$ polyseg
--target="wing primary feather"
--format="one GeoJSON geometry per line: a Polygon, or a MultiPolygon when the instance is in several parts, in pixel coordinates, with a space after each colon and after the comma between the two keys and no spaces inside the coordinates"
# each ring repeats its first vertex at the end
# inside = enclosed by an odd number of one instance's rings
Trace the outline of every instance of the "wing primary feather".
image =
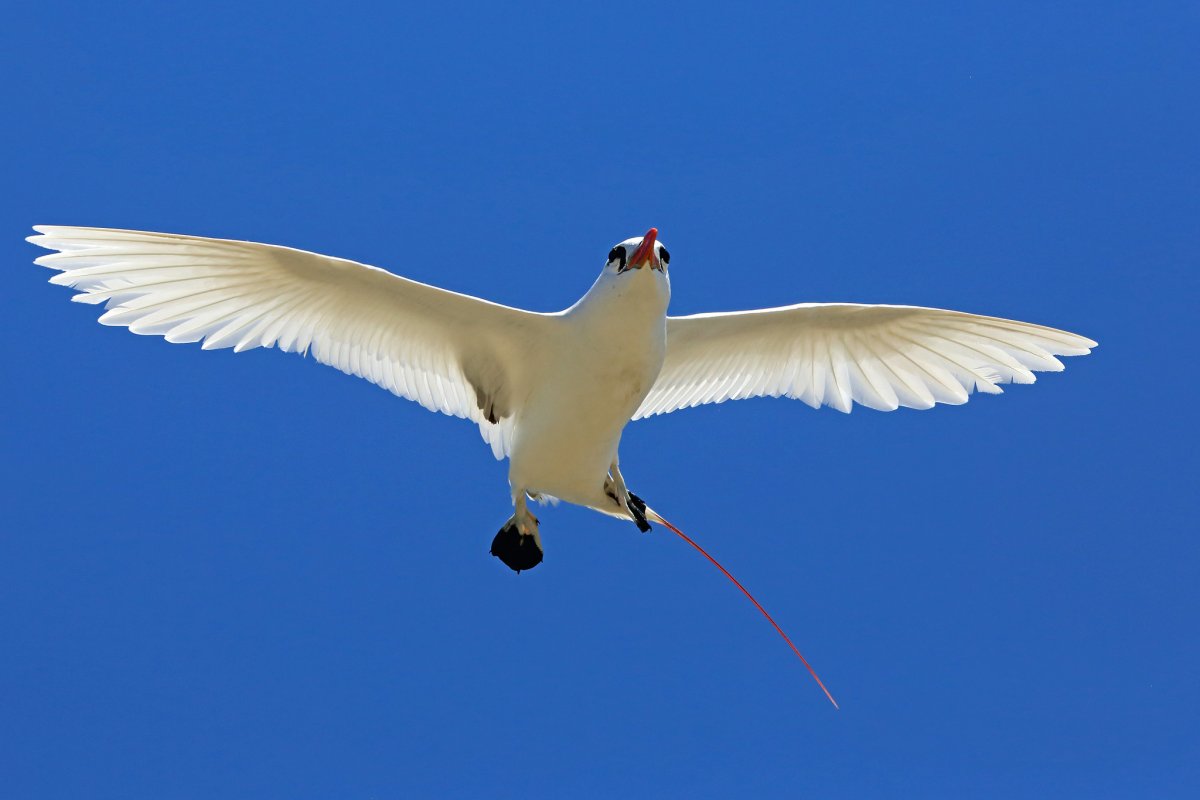
{"type": "Polygon", "coordinates": [[[855,402],[885,411],[901,407],[928,408],[939,403],[962,404],[974,391],[1001,393],[1000,383],[1033,383],[1036,371],[1059,371],[1064,365],[1056,356],[1087,354],[1097,343],[1078,334],[1018,321],[912,306],[876,306],[852,304],[802,304],[747,312],[700,314],[668,318],[668,345],[663,370],[634,418],[639,418],[705,403],[759,396],[784,396],[799,399],[815,408],[826,405],[848,412],[855,402]]]}
{"type": "Polygon", "coordinates": [[[104,324],[125,326],[135,333],[159,335],[176,342],[202,341],[203,349],[230,347],[236,352],[263,346],[313,355],[318,362],[364,378],[435,411],[479,421],[481,433],[499,458],[508,454],[512,424],[496,428],[480,418],[460,367],[462,359],[487,360],[508,385],[522,385],[532,362],[553,338],[549,315],[531,313],[419,283],[370,266],[290,248],[241,241],[124,230],[37,225],[29,241],[54,252],[37,257],[36,264],[56,271],[49,281],[75,289],[72,299],[106,306],[100,318],[104,324]],[[522,358],[496,358],[497,353],[522,353],[522,358]]]}

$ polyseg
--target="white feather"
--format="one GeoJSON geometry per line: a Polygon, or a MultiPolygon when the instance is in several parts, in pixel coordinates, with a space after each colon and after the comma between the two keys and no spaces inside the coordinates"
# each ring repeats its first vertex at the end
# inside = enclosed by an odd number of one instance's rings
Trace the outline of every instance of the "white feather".
{"type": "Polygon", "coordinates": [[[1064,366],[1055,356],[1086,355],[1097,343],[1079,335],[1032,324],[938,309],[903,306],[842,304],[804,304],[744,312],[702,314],[667,318],[667,356],[658,378],[634,418],[641,418],[702,404],[759,396],[784,396],[800,399],[815,408],[825,404],[849,413],[853,402],[885,411],[900,407],[929,408],[938,403],[963,404],[973,390],[999,394],[1001,382],[1033,383],[1035,371],[1060,371],[1064,366]]]}
{"type": "Polygon", "coordinates": [[[202,342],[203,349],[232,348],[236,353],[261,346],[312,354],[317,361],[361,377],[432,410],[475,421],[498,460],[511,452],[512,418],[488,422],[478,407],[476,389],[465,376],[462,364],[485,361],[499,370],[501,380],[518,384],[524,377],[522,354],[530,355],[545,336],[545,316],[512,308],[412,281],[371,266],[290,248],[246,242],[137,231],[38,225],[28,241],[58,252],[37,258],[36,263],[59,271],[50,282],[79,290],[74,301],[106,305],[100,323],[126,327],[135,333],[162,336],[171,342],[202,342]]]}

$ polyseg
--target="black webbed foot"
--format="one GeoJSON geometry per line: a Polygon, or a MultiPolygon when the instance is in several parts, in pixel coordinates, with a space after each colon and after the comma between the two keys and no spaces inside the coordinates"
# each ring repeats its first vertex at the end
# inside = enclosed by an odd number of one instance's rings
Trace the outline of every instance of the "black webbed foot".
{"type": "Polygon", "coordinates": [[[502,527],[493,540],[490,552],[518,574],[523,570],[529,570],[543,561],[543,553],[534,536],[520,533],[515,523],[511,520],[502,527]]]}
{"type": "Polygon", "coordinates": [[[632,492],[628,492],[628,497],[627,506],[640,532],[648,532],[652,529],[645,515],[646,503],[639,497],[632,492]]]}

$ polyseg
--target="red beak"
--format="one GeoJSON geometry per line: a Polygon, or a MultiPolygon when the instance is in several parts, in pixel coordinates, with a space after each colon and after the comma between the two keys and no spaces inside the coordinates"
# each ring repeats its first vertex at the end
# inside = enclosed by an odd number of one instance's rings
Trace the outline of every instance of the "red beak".
{"type": "Polygon", "coordinates": [[[642,242],[628,263],[630,268],[639,268],[647,263],[653,268],[660,268],[659,261],[655,248],[656,238],[658,233],[656,228],[651,228],[645,235],[642,242]]]}

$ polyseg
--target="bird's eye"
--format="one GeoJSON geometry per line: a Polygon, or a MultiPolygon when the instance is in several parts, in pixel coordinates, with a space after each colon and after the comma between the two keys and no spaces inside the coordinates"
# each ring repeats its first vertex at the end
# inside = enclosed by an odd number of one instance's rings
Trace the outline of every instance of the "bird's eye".
{"type": "Polygon", "coordinates": [[[668,251],[665,247],[660,247],[659,256],[661,261],[663,265],[668,265],[670,260],[670,255],[668,251]]]}
{"type": "Polygon", "coordinates": [[[608,253],[608,263],[619,260],[619,268],[623,269],[626,264],[627,253],[623,246],[616,246],[608,253]]]}

